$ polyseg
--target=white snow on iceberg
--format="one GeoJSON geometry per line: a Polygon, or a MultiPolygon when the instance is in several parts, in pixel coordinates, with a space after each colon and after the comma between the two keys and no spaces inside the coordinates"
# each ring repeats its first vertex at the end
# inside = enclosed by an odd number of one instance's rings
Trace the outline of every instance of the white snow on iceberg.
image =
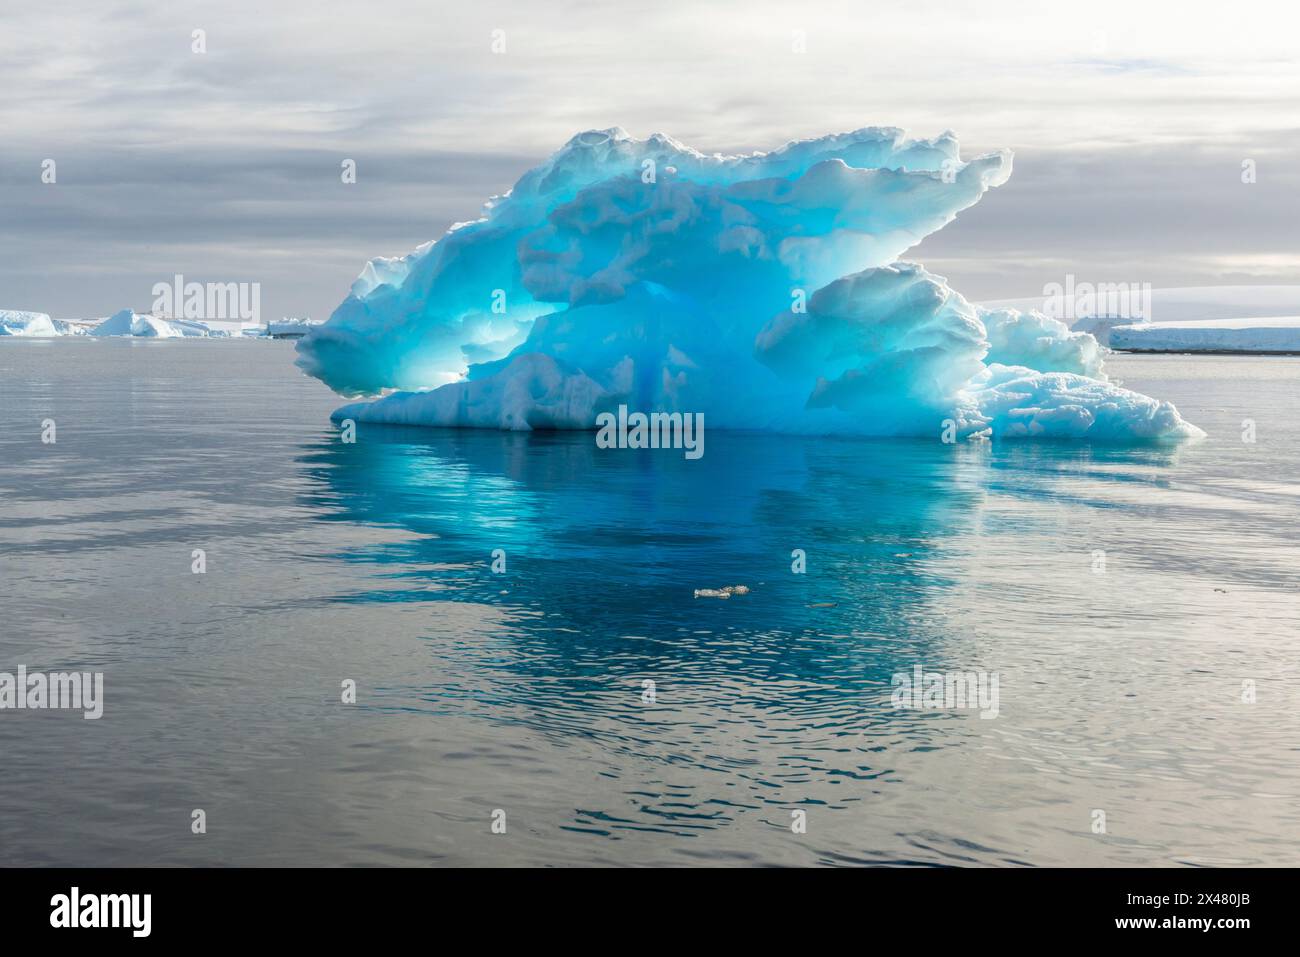
{"type": "Polygon", "coordinates": [[[710,427],[872,435],[939,435],[949,419],[963,435],[1092,437],[1115,440],[1183,438],[1202,434],[1168,405],[1106,382],[1097,341],[1039,313],[976,307],[920,266],[895,260],[1010,176],[1012,155],[1005,150],[962,161],[954,134],[914,141],[895,128],[867,128],[745,156],[704,155],[662,135],[636,141],[620,129],[582,133],[486,207],[484,219],[458,226],[404,258],[373,260],[326,324],[311,329],[298,345],[298,365],[344,395],[385,397],[340,408],[334,417],[417,424],[506,428],[594,428],[597,414],[624,405],[641,412],[704,412],[710,427]]]}

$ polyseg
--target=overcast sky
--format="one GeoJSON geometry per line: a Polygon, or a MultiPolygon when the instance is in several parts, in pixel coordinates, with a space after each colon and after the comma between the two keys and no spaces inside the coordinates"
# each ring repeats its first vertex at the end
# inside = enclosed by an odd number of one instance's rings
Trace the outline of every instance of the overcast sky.
{"type": "Polygon", "coordinates": [[[865,125],[900,126],[919,136],[955,129],[967,155],[1005,145],[1017,153],[1013,179],[910,253],[973,299],[1031,296],[1071,272],[1081,281],[1149,282],[1156,286],[1300,282],[1300,14],[1295,3],[1108,2],[805,2],[389,0],[381,4],[161,0],[32,4],[0,0],[0,308],[36,309],[60,318],[102,317],[126,305],[148,311],[153,284],[181,272],[188,280],[261,282],[263,315],[328,315],[372,255],[401,255],[462,219],[579,130],[620,125],[639,138],[660,130],[704,151],[744,152],[865,125]],[[357,184],[339,181],[344,158],[357,161],[357,184]],[[44,159],[56,160],[57,182],[40,182],[44,159]],[[1245,159],[1257,163],[1257,183],[1240,181],[1245,159]],[[195,29],[206,31],[206,53],[192,52],[195,29]],[[505,53],[492,52],[493,30],[504,31],[505,53]],[[806,37],[806,54],[793,51],[796,30],[806,37]]]}

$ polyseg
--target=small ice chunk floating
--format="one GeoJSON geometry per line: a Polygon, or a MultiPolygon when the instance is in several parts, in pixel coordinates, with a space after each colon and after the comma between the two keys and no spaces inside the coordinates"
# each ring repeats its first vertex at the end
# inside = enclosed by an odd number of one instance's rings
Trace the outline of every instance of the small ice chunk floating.
{"type": "Polygon", "coordinates": [[[694,598],[706,597],[713,598],[728,599],[733,595],[745,595],[749,593],[750,589],[744,585],[738,585],[734,586],[728,586],[718,589],[705,588],[703,589],[694,589],[694,598]]]}

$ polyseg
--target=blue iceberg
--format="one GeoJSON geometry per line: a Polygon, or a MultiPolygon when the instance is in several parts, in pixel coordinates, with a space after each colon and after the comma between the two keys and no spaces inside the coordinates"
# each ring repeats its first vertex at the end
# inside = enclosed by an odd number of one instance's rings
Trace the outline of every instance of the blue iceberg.
{"type": "Polygon", "coordinates": [[[1188,438],[1202,434],[1170,405],[1108,383],[1097,340],[1038,313],[978,308],[921,266],[897,259],[1009,178],[1013,157],[1005,149],[963,161],[953,133],[918,141],[893,128],[870,128],[790,144],[771,152],[741,156],[705,155],[661,134],[637,141],[618,128],[581,133],[485,207],[484,215],[399,259],[373,259],[327,322],[311,329],[298,345],[298,366],[345,396],[368,398],[335,411],[335,420],[510,429],[595,429],[597,416],[623,406],[642,412],[703,413],[710,428],[882,436],[1083,437],[1115,441],[1188,438]]]}

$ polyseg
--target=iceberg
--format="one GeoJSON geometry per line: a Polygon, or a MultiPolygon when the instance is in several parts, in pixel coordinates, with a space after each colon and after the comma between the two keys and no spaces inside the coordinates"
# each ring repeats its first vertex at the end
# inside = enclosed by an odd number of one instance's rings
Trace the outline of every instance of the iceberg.
{"type": "Polygon", "coordinates": [[[63,334],[48,314],[27,311],[9,310],[0,310],[0,337],[49,337],[63,334]]]}
{"type": "Polygon", "coordinates": [[[101,321],[91,332],[91,335],[100,337],[109,336],[128,336],[132,334],[132,330],[137,317],[131,309],[124,309],[101,321]]]}
{"type": "Polygon", "coordinates": [[[1179,439],[1202,435],[1171,406],[1107,382],[1098,341],[1038,312],[975,306],[922,266],[898,258],[1010,177],[1013,157],[1006,149],[963,160],[954,133],[914,140],[895,128],[872,128],[792,143],[770,152],[733,156],[703,154],[661,134],[638,141],[619,128],[581,133],[485,207],[483,216],[402,257],[373,259],[326,323],[310,328],[297,345],[297,365],[344,396],[365,399],[336,409],[335,420],[510,429],[595,429],[597,416],[623,406],[645,413],[704,413],[711,428],[880,436],[1083,437],[1120,441],[1179,439]]]}
{"type": "Polygon", "coordinates": [[[128,308],[119,311],[96,325],[89,335],[102,337],[111,336],[128,336],[144,338],[219,337],[228,336],[226,332],[212,329],[200,321],[177,319],[166,319],[151,315],[137,314],[128,308]]]}
{"type": "Polygon", "coordinates": [[[253,334],[274,338],[296,338],[304,335],[311,328],[322,323],[318,320],[301,317],[285,317],[278,321],[269,321],[261,330],[255,330],[253,334]]]}
{"type": "Polygon", "coordinates": [[[54,319],[53,324],[58,335],[63,336],[81,336],[88,335],[93,327],[93,324],[89,324],[81,320],[62,320],[54,319]]]}

